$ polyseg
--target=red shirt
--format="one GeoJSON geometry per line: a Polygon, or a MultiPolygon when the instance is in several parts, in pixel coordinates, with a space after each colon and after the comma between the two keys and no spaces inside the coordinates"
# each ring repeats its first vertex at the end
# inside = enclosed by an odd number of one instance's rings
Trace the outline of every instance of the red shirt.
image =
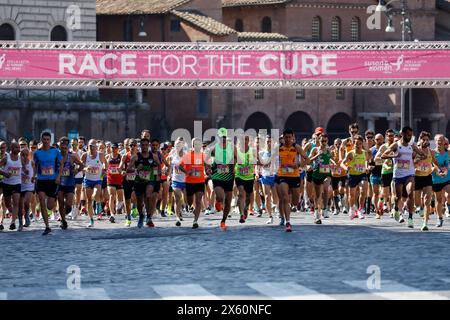
{"type": "Polygon", "coordinates": [[[181,161],[180,165],[185,169],[186,173],[185,179],[186,183],[205,183],[205,173],[204,156],[204,152],[196,153],[192,150],[184,155],[181,161]]]}

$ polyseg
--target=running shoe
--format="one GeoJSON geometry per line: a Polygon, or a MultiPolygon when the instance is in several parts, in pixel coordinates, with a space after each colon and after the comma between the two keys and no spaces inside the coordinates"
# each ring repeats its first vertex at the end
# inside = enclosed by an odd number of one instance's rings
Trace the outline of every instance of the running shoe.
{"type": "Polygon", "coordinates": [[[16,227],[15,223],[11,223],[9,229],[10,230],[15,230],[16,228],[16,227]]]}
{"type": "Polygon", "coordinates": [[[142,228],[144,223],[144,216],[140,216],[138,222],[137,226],[138,228],[142,228]]]}
{"type": "Polygon", "coordinates": [[[248,210],[248,214],[252,216],[254,215],[254,211],[253,208],[249,208],[248,210]]]}
{"type": "Polygon", "coordinates": [[[115,223],[115,217],[111,215],[109,219],[109,220],[111,223],[115,223]]]}
{"type": "Polygon", "coordinates": [[[400,223],[404,223],[405,221],[404,217],[403,217],[401,214],[400,219],[398,222],[400,223]]]}
{"type": "Polygon", "coordinates": [[[421,229],[421,231],[428,231],[429,230],[427,225],[425,224],[424,224],[421,229]]]}
{"type": "Polygon", "coordinates": [[[131,225],[131,220],[126,219],[125,222],[125,227],[130,227],[131,225]]]}
{"type": "Polygon", "coordinates": [[[223,221],[221,221],[220,224],[220,228],[222,231],[226,231],[227,227],[225,222],[223,221]]]}
{"type": "Polygon", "coordinates": [[[60,227],[62,230],[66,230],[68,227],[67,221],[65,220],[63,221],[61,221],[60,227]]]}
{"type": "Polygon", "coordinates": [[[443,221],[444,223],[443,219],[439,218],[441,219],[438,219],[436,227],[442,227],[443,225],[443,221]]]}
{"type": "Polygon", "coordinates": [[[166,216],[167,218],[167,215],[165,211],[161,211],[161,217],[165,218],[166,216]]]}
{"type": "Polygon", "coordinates": [[[346,208],[344,208],[342,213],[344,214],[348,214],[348,212],[346,208]]]}
{"type": "Polygon", "coordinates": [[[351,220],[354,220],[357,216],[357,214],[353,208],[351,210],[350,208],[350,213],[349,215],[351,220]]]}
{"type": "Polygon", "coordinates": [[[450,218],[450,212],[447,211],[445,214],[446,217],[449,218],[450,218]]]}
{"type": "Polygon", "coordinates": [[[181,221],[179,220],[177,220],[175,224],[178,228],[179,227],[181,226],[181,221]]]}
{"type": "Polygon", "coordinates": [[[134,218],[138,217],[139,213],[137,208],[133,208],[131,211],[131,214],[133,218],[134,218]]]}
{"type": "Polygon", "coordinates": [[[399,211],[394,209],[393,214],[393,216],[396,221],[400,221],[400,213],[399,211]]]}
{"type": "Polygon", "coordinates": [[[269,218],[266,222],[266,224],[273,224],[274,220],[273,217],[269,217],[269,218]]]}
{"type": "Polygon", "coordinates": [[[196,229],[200,227],[199,226],[197,222],[194,222],[192,228],[192,229],[196,229]]]}
{"type": "Polygon", "coordinates": [[[414,222],[412,218],[408,218],[408,228],[414,228],[414,222]]]}
{"type": "Polygon", "coordinates": [[[284,217],[280,217],[280,221],[279,225],[282,226],[286,225],[285,224],[285,220],[284,217]]]}
{"type": "Polygon", "coordinates": [[[292,232],[292,227],[290,223],[288,223],[290,222],[286,223],[286,227],[285,231],[288,232],[292,232]]]}
{"type": "Polygon", "coordinates": [[[23,231],[23,227],[24,228],[23,224],[19,224],[18,230],[19,232],[23,231]]]}
{"type": "Polygon", "coordinates": [[[25,222],[24,227],[29,227],[31,224],[30,217],[27,213],[25,216],[25,222]]]}
{"type": "Polygon", "coordinates": [[[330,212],[326,209],[324,210],[323,211],[323,217],[326,219],[330,218],[329,213],[330,212]]]}
{"type": "Polygon", "coordinates": [[[92,218],[91,217],[89,223],[87,227],[89,228],[93,228],[94,226],[94,219],[92,218]]]}
{"type": "Polygon", "coordinates": [[[98,221],[102,220],[103,216],[102,213],[101,213],[97,215],[97,219],[98,221]]]}
{"type": "Polygon", "coordinates": [[[261,208],[258,212],[257,217],[262,217],[263,213],[263,211],[261,208]]]}
{"type": "Polygon", "coordinates": [[[377,219],[381,219],[381,215],[378,213],[377,213],[375,218],[377,219]]]}
{"type": "Polygon", "coordinates": [[[319,225],[323,223],[322,222],[321,219],[315,219],[314,223],[319,225]]]}
{"type": "Polygon", "coordinates": [[[147,224],[146,222],[147,227],[151,228],[155,227],[154,223],[153,223],[152,219],[148,219],[147,224]]]}
{"type": "Polygon", "coordinates": [[[51,229],[48,227],[46,227],[42,235],[49,235],[47,234],[51,233],[51,229]]]}
{"type": "Polygon", "coordinates": [[[241,216],[239,222],[240,223],[245,223],[245,221],[246,221],[244,217],[246,216],[241,216]]]}
{"type": "Polygon", "coordinates": [[[338,209],[335,208],[333,211],[333,215],[336,216],[340,214],[338,213],[340,213],[338,209]]]}
{"type": "Polygon", "coordinates": [[[3,224],[0,224],[0,231],[3,231],[4,229],[4,228],[3,224]]]}

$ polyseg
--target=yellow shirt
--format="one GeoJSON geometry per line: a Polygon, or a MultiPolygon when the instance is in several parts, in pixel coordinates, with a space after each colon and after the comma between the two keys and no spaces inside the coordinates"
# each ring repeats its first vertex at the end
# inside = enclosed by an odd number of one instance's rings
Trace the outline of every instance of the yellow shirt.
{"type": "Polygon", "coordinates": [[[365,174],[366,172],[366,153],[364,150],[363,152],[359,154],[355,150],[351,151],[351,152],[353,156],[351,161],[349,163],[349,174],[352,175],[358,175],[365,174]]]}
{"type": "Polygon", "coordinates": [[[422,160],[415,164],[415,175],[418,176],[422,176],[422,177],[431,175],[433,170],[432,163],[432,156],[430,151],[428,151],[428,154],[426,159],[422,160]]]}

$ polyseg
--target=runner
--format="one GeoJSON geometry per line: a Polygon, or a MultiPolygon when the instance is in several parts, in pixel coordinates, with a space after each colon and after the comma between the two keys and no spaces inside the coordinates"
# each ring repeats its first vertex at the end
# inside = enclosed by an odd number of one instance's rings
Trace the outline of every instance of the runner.
{"type": "Polygon", "coordinates": [[[226,222],[227,218],[230,213],[232,197],[233,197],[234,175],[234,150],[232,142],[227,139],[228,132],[226,128],[220,128],[217,134],[218,140],[215,144],[213,149],[208,152],[210,158],[205,159],[209,164],[212,159],[211,167],[211,171],[216,201],[215,206],[216,211],[219,212],[224,211],[220,225],[221,230],[225,231],[227,229],[226,222]]]}
{"type": "MultiPolygon", "coordinates": [[[[60,141],[60,147],[62,158],[63,167],[61,175],[61,179],[60,184],[58,190],[58,204],[62,222],[62,228],[67,230],[66,216],[71,213],[73,206],[75,187],[76,183],[75,178],[76,173],[83,170],[83,164],[76,153],[69,151],[69,139],[66,137],[61,137],[59,143],[60,141]],[[77,165],[79,169],[75,169],[75,165],[77,165]]],[[[77,211],[72,214],[72,218],[76,220],[77,211]]]]}
{"type": "Polygon", "coordinates": [[[311,151],[310,160],[312,163],[313,171],[312,175],[316,198],[314,212],[315,224],[322,224],[321,217],[325,218],[329,218],[327,210],[327,205],[328,201],[327,197],[329,184],[328,179],[331,175],[331,165],[336,165],[332,159],[332,155],[328,146],[328,135],[323,132],[320,136],[320,144],[311,151]]]}
{"type": "MultiPolygon", "coordinates": [[[[47,235],[51,232],[51,228],[49,227],[48,214],[48,210],[52,210],[56,204],[56,200],[58,185],[60,182],[61,174],[63,167],[62,156],[59,150],[50,146],[51,138],[51,134],[45,131],[41,136],[42,147],[38,150],[34,152],[34,161],[36,168],[37,175],[36,190],[39,200],[42,215],[46,227],[44,231],[43,235],[47,235]]],[[[61,227],[65,228],[65,223],[61,220],[61,227]]]]}
{"type": "Polygon", "coordinates": [[[383,204],[383,212],[392,212],[393,214],[394,209],[392,205],[393,201],[392,193],[395,191],[391,189],[391,184],[393,180],[393,163],[392,159],[387,159],[383,160],[381,157],[384,152],[395,142],[395,133],[393,129],[388,129],[385,134],[386,143],[380,147],[375,158],[375,161],[383,161],[381,174],[382,182],[382,194],[380,200],[383,204]]]}
{"type": "Polygon", "coordinates": [[[371,159],[371,154],[363,148],[364,140],[362,136],[356,135],[353,139],[354,146],[353,150],[347,153],[341,164],[341,167],[348,172],[348,183],[350,190],[349,196],[350,218],[352,220],[356,218],[364,219],[364,205],[367,188],[367,177],[368,163],[371,159]],[[359,189],[360,197],[358,202],[357,189],[359,189]]]}
{"type": "Polygon", "coordinates": [[[194,215],[194,219],[192,228],[194,229],[198,228],[198,221],[202,206],[202,199],[204,194],[205,184],[205,156],[202,150],[202,143],[200,139],[194,138],[192,141],[192,148],[183,157],[179,166],[185,171],[187,202],[190,207],[194,204],[194,197],[195,195],[194,215]]]}
{"type": "Polygon", "coordinates": [[[369,169],[371,173],[370,176],[370,183],[372,187],[373,195],[372,202],[376,209],[376,219],[381,219],[381,217],[384,213],[383,206],[383,198],[380,199],[380,187],[382,183],[382,174],[383,160],[379,158],[376,158],[376,156],[383,145],[384,141],[384,136],[378,133],[375,137],[375,145],[370,148],[370,152],[372,153],[372,160],[370,163],[369,169]]]}
{"type": "Polygon", "coordinates": [[[278,158],[275,153],[272,152],[272,138],[267,134],[265,142],[265,147],[259,154],[260,163],[261,169],[261,182],[265,199],[265,207],[270,219],[266,220],[266,224],[273,224],[273,209],[272,205],[276,205],[278,202],[276,189],[275,182],[275,174],[278,166],[277,162],[278,158]]]}
{"type": "Polygon", "coordinates": [[[107,166],[107,182],[109,198],[109,206],[111,213],[110,219],[109,219],[111,223],[115,223],[115,216],[117,212],[123,205],[124,201],[123,178],[121,170],[121,158],[119,154],[119,150],[118,143],[114,143],[111,145],[112,153],[106,156],[107,166]]]}
{"type": "Polygon", "coordinates": [[[30,153],[28,148],[24,148],[20,153],[24,170],[22,170],[21,183],[21,193],[19,205],[19,226],[18,231],[22,231],[24,227],[29,227],[31,223],[30,214],[30,205],[32,196],[35,190],[35,168],[34,163],[29,157],[30,153]],[[22,222],[25,221],[25,223],[22,222]]]}
{"type": "Polygon", "coordinates": [[[122,157],[120,167],[122,171],[123,179],[123,184],[125,203],[126,216],[125,219],[125,226],[130,227],[132,218],[132,210],[137,211],[137,207],[135,199],[133,199],[134,191],[134,184],[136,176],[136,170],[127,170],[132,157],[136,156],[138,152],[138,147],[137,143],[134,139],[130,139],[125,142],[125,144],[127,151],[122,157]]]}
{"type": "Polygon", "coordinates": [[[278,170],[277,181],[277,190],[279,199],[279,203],[281,218],[280,226],[285,223],[286,228],[286,232],[292,232],[292,227],[290,221],[290,214],[291,210],[289,193],[292,192],[292,202],[298,203],[300,181],[299,174],[299,168],[302,164],[298,162],[298,155],[300,155],[305,163],[309,163],[309,159],[300,145],[294,143],[294,132],[290,129],[285,129],[283,133],[283,145],[279,147],[279,162],[280,166],[278,170]]]}
{"type": "MultiPolygon", "coordinates": [[[[372,166],[369,166],[368,176],[368,180],[365,207],[365,212],[368,216],[371,213],[372,209],[372,197],[374,196],[374,192],[371,181],[372,181],[372,166]]],[[[375,146],[375,135],[374,131],[370,130],[366,130],[365,135],[365,144],[364,146],[367,151],[372,152],[372,148],[375,146]]],[[[373,153],[372,153],[372,157],[371,164],[375,163],[374,162],[373,157],[374,159],[373,153]]]]}
{"type": "Polygon", "coordinates": [[[345,170],[341,167],[341,163],[339,155],[340,147],[342,143],[341,139],[337,138],[334,142],[334,147],[331,152],[332,156],[332,160],[334,161],[335,165],[332,164],[331,169],[331,183],[333,195],[334,206],[334,210],[333,215],[338,215],[341,211],[345,214],[347,213],[346,209],[346,205],[344,199],[346,191],[347,178],[347,174],[345,170]]]}
{"type": "Polygon", "coordinates": [[[177,139],[175,143],[175,147],[172,151],[168,158],[169,167],[171,168],[170,175],[171,185],[174,192],[175,202],[176,226],[181,226],[181,221],[183,221],[182,214],[182,207],[184,192],[186,188],[186,177],[185,172],[181,166],[181,161],[185,154],[184,149],[184,141],[177,139]]]}
{"type": "MultiPolygon", "coordinates": [[[[21,190],[21,182],[23,162],[19,154],[20,150],[19,144],[15,141],[13,141],[10,146],[10,153],[6,153],[5,157],[0,160],[0,167],[2,167],[2,172],[0,173],[4,176],[3,183],[3,193],[5,205],[8,210],[12,215],[11,222],[9,230],[15,230],[16,226],[15,222],[18,217],[19,211],[19,206],[21,190]]],[[[24,172],[28,174],[25,167],[24,172]]],[[[21,228],[22,224],[20,224],[21,228]]]]}
{"type": "Polygon", "coordinates": [[[94,228],[94,222],[93,201],[96,200],[96,214],[101,216],[102,208],[101,200],[102,177],[102,172],[106,165],[105,155],[97,151],[98,147],[95,139],[90,139],[88,146],[88,152],[83,154],[81,160],[84,166],[83,171],[84,169],[85,176],[83,181],[83,185],[89,218],[88,228],[94,228]]]}
{"type": "Polygon", "coordinates": [[[394,218],[400,223],[404,222],[404,218],[400,214],[399,209],[402,196],[407,198],[407,203],[408,227],[413,229],[414,225],[413,217],[414,201],[414,183],[415,171],[413,157],[414,153],[420,156],[426,156],[418,148],[415,144],[411,144],[411,140],[413,133],[412,127],[404,127],[401,132],[401,140],[392,145],[383,153],[382,158],[383,159],[393,158],[394,166],[393,176],[395,185],[395,208],[394,218]]]}
{"type": "MultiPolygon", "coordinates": [[[[441,134],[435,135],[436,150],[434,151],[438,166],[435,167],[432,178],[433,182],[433,187],[432,187],[435,197],[436,201],[437,221],[437,227],[443,227],[443,221],[445,200],[445,193],[450,194],[450,180],[449,167],[450,161],[449,150],[445,146],[445,137],[441,134]]],[[[447,197],[447,208],[450,204],[449,200],[447,197]]]]}
{"type": "Polygon", "coordinates": [[[431,211],[432,190],[433,182],[432,174],[433,170],[433,166],[437,168],[440,167],[435,157],[435,153],[430,150],[430,133],[423,131],[420,133],[418,146],[422,152],[426,157],[424,158],[416,154],[414,161],[415,169],[415,186],[416,212],[424,219],[421,231],[428,231],[428,222],[431,211]]]}

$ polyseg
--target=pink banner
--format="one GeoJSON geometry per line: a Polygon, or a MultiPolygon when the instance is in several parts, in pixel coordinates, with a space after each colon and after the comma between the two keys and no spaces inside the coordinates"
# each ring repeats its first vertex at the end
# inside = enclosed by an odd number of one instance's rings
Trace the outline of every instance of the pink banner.
{"type": "Polygon", "coordinates": [[[382,80],[415,79],[419,80],[434,79],[439,80],[446,79],[450,80],[450,50],[371,50],[357,51],[353,50],[331,51],[249,51],[245,50],[231,51],[213,51],[201,50],[197,51],[157,50],[68,50],[0,49],[0,79],[100,79],[123,80],[281,80],[285,79],[296,80],[382,80]]]}

